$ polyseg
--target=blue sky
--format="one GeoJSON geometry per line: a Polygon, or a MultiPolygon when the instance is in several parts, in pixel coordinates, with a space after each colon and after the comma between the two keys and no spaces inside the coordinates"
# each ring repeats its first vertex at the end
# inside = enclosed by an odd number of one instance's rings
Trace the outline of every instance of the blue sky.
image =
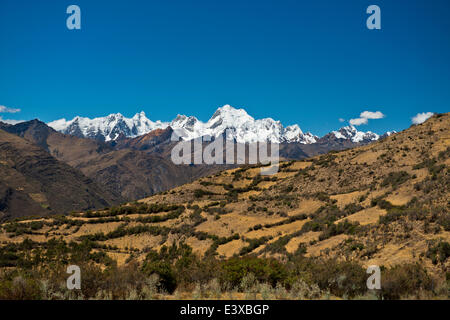
{"type": "Polygon", "coordinates": [[[117,112],[130,116],[143,109],[152,120],[171,120],[178,114],[195,115],[205,122],[218,107],[226,104],[244,108],[255,118],[272,117],[286,125],[298,123],[302,129],[320,135],[344,125],[338,119],[358,118],[362,111],[381,111],[385,117],[360,126],[359,130],[371,130],[379,133],[407,128],[413,116],[420,112],[448,112],[450,99],[450,0],[398,0],[394,1],[334,0],[301,1],[297,0],[145,0],[110,1],[90,0],[42,0],[38,1],[0,0],[0,105],[22,112],[0,114],[3,119],[27,119],[38,118],[46,122],[61,118],[70,119],[77,115],[92,117],[117,112]],[[82,29],[74,31],[66,29],[66,7],[76,3],[81,9],[82,29]],[[366,7],[375,3],[381,8],[382,30],[366,29],[366,7]]]}

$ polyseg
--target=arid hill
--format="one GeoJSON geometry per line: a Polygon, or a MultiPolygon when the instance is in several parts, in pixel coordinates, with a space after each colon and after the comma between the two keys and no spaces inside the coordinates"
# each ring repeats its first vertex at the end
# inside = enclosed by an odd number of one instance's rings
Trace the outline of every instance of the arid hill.
{"type": "Polygon", "coordinates": [[[171,130],[156,130],[146,135],[131,139],[122,139],[117,143],[107,143],[96,140],[59,133],[38,119],[13,125],[0,123],[0,128],[10,133],[20,136],[45,150],[55,158],[68,164],[92,179],[105,190],[121,198],[129,201],[142,198],[194,180],[200,177],[220,171],[221,167],[213,166],[175,166],[170,159],[170,151],[174,144],[170,139],[171,130]]]}
{"type": "Polygon", "coordinates": [[[102,211],[77,214],[66,218],[66,223],[56,226],[51,218],[42,219],[42,229],[26,231],[27,221],[20,222],[26,230],[16,235],[4,231],[3,240],[18,242],[28,238],[39,242],[64,234],[67,241],[89,239],[100,244],[106,254],[121,264],[131,258],[141,261],[149,249],[158,249],[165,245],[184,242],[192,247],[195,252],[202,255],[215,254],[222,258],[246,255],[280,257],[295,253],[357,261],[365,265],[375,264],[388,266],[417,261],[433,272],[448,271],[449,264],[447,247],[450,237],[449,201],[450,179],[450,114],[441,114],[433,117],[426,122],[372,144],[354,149],[331,153],[301,161],[282,162],[278,173],[272,176],[260,176],[260,167],[245,167],[225,171],[124,206],[102,211]]]}
{"type": "Polygon", "coordinates": [[[0,130],[0,218],[3,219],[24,216],[68,213],[75,210],[84,210],[108,206],[117,203],[119,197],[105,191],[89,178],[85,176],[79,171],[51,156],[44,150],[22,138],[0,130]]]}

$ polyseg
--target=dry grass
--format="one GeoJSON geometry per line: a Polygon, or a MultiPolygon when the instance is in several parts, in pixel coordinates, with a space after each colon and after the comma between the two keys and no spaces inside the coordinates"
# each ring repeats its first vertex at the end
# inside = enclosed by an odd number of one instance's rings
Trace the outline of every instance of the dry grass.
{"type": "Polygon", "coordinates": [[[312,162],[308,161],[296,161],[288,167],[289,169],[294,170],[301,170],[306,168],[310,166],[311,166],[312,162]]]}
{"type": "Polygon", "coordinates": [[[379,207],[370,207],[372,208],[365,209],[358,212],[354,214],[338,220],[334,223],[344,222],[342,221],[346,220],[350,222],[357,222],[361,225],[365,225],[377,223],[379,221],[379,217],[384,215],[386,214],[386,210],[378,208],[379,207]]]}
{"type": "Polygon", "coordinates": [[[410,188],[404,188],[403,190],[399,190],[389,195],[386,199],[388,201],[392,204],[396,206],[400,206],[405,205],[413,198],[413,195],[412,190],[407,190],[410,188]]]}
{"type": "Polygon", "coordinates": [[[308,246],[307,253],[304,255],[309,257],[322,255],[323,251],[327,249],[331,250],[345,240],[349,238],[349,236],[345,234],[341,234],[319,242],[316,244],[309,247],[308,246]]]}
{"type": "Polygon", "coordinates": [[[356,164],[367,164],[369,165],[375,163],[380,155],[384,152],[382,151],[377,151],[367,150],[369,151],[360,154],[355,157],[351,160],[351,163],[356,164]]]}
{"type": "Polygon", "coordinates": [[[263,181],[258,184],[258,187],[263,189],[267,189],[277,184],[277,182],[275,181],[263,181]]]}
{"type": "Polygon", "coordinates": [[[360,197],[367,193],[364,191],[356,191],[350,193],[334,195],[330,196],[331,199],[333,199],[337,200],[337,203],[338,207],[343,208],[347,205],[351,203],[356,203],[360,197]]]}
{"type": "Polygon", "coordinates": [[[292,209],[287,212],[289,216],[294,216],[300,214],[309,214],[315,212],[324,204],[322,201],[311,199],[301,199],[297,208],[296,209],[292,209]]]}
{"type": "Polygon", "coordinates": [[[250,196],[257,196],[261,194],[261,192],[260,191],[252,190],[247,192],[241,193],[238,195],[238,197],[240,200],[246,199],[249,199],[250,196]]]}
{"type": "Polygon", "coordinates": [[[281,236],[283,235],[292,233],[301,229],[306,222],[310,220],[307,219],[305,220],[295,221],[295,222],[288,224],[273,227],[269,228],[264,228],[246,233],[244,237],[251,238],[259,238],[265,236],[265,237],[270,236],[281,236]]]}
{"type": "Polygon", "coordinates": [[[197,254],[202,255],[209,249],[213,242],[211,239],[201,240],[198,239],[194,237],[190,237],[186,239],[185,242],[187,244],[193,248],[193,252],[197,254]]]}
{"type": "Polygon", "coordinates": [[[248,245],[247,242],[245,242],[240,239],[236,240],[234,240],[218,247],[217,252],[219,256],[223,256],[228,258],[234,255],[234,254],[238,254],[240,250],[244,247],[248,245]]]}
{"type": "Polygon", "coordinates": [[[125,264],[127,260],[130,256],[130,254],[126,253],[116,252],[112,252],[108,251],[107,254],[109,257],[116,261],[118,266],[121,266],[125,264]]]}
{"type": "Polygon", "coordinates": [[[201,224],[196,228],[196,230],[218,235],[220,237],[226,237],[230,236],[235,233],[243,234],[247,232],[249,228],[259,224],[263,224],[274,223],[279,222],[285,218],[279,217],[268,216],[252,215],[246,215],[233,212],[222,216],[219,220],[215,220],[214,217],[209,217],[208,221],[201,224]]]}
{"type": "Polygon", "coordinates": [[[109,232],[113,231],[119,227],[122,223],[123,222],[110,222],[106,223],[90,224],[85,224],[81,226],[79,230],[75,233],[73,235],[74,237],[78,237],[84,235],[99,233],[103,232],[105,234],[109,232]]]}
{"type": "Polygon", "coordinates": [[[111,239],[104,241],[105,245],[117,246],[119,249],[124,250],[127,248],[135,248],[141,250],[145,248],[155,248],[161,243],[162,237],[160,236],[154,236],[146,234],[139,234],[137,235],[131,235],[113,239],[111,239]]]}
{"type": "Polygon", "coordinates": [[[306,233],[301,236],[292,238],[285,247],[287,251],[287,252],[292,253],[296,251],[301,243],[303,243],[307,244],[312,241],[317,241],[321,232],[315,232],[311,231],[306,233]]]}

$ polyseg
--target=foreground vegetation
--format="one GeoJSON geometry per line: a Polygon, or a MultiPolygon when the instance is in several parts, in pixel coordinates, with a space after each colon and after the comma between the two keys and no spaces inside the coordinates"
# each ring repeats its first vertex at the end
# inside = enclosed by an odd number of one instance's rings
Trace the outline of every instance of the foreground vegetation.
{"type": "Polygon", "coordinates": [[[365,269],[358,263],[333,259],[309,258],[298,252],[289,256],[283,262],[273,258],[260,258],[252,256],[236,257],[220,261],[213,255],[205,256],[201,258],[192,252],[192,248],[185,244],[165,246],[158,252],[150,250],[142,263],[132,260],[120,267],[111,259],[95,250],[96,244],[88,240],[78,244],[74,242],[68,243],[62,240],[50,240],[44,247],[27,239],[21,243],[2,248],[0,252],[0,263],[3,268],[0,274],[0,299],[198,299],[328,299],[333,298],[356,299],[447,298],[449,292],[450,276],[433,276],[418,264],[401,265],[390,268],[382,268],[382,290],[368,290],[366,284],[368,276],[365,269]],[[81,268],[81,290],[68,290],[66,286],[67,277],[66,268],[73,263],[81,268]],[[26,254],[33,250],[34,254],[26,254]]]}

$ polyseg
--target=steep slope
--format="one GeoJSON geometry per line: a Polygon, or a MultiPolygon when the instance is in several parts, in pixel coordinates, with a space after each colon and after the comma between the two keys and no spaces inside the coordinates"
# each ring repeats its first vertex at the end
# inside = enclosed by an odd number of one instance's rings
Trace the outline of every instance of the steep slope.
{"type": "Polygon", "coordinates": [[[55,130],[39,120],[35,119],[30,121],[24,122],[14,125],[5,124],[0,122],[0,129],[24,138],[29,141],[42,148],[58,159],[67,163],[72,166],[76,167],[81,161],[86,161],[86,159],[94,158],[99,155],[113,150],[113,147],[109,144],[96,140],[81,138],[75,136],[63,134],[55,130]]]}
{"type": "Polygon", "coordinates": [[[165,129],[156,129],[146,134],[139,136],[135,138],[131,138],[123,137],[117,140],[115,144],[115,148],[120,150],[123,149],[128,149],[146,151],[149,153],[156,153],[159,155],[167,154],[175,144],[171,139],[173,132],[173,130],[170,126],[165,129]]]}
{"type": "Polygon", "coordinates": [[[26,140],[1,130],[0,131],[0,209],[3,218],[12,217],[58,213],[67,213],[74,210],[85,210],[105,207],[115,203],[118,199],[113,195],[103,190],[95,183],[80,172],[66,164],[55,159],[42,149],[26,140]]]}
{"type": "Polygon", "coordinates": [[[214,166],[199,166],[175,165],[170,159],[154,154],[149,154],[145,152],[136,150],[124,149],[107,153],[80,164],[77,167],[85,174],[103,185],[118,192],[126,199],[132,200],[142,198],[159,192],[164,191],[194,180],[202,176],[217,172],[224,167],[214,166]]]}

